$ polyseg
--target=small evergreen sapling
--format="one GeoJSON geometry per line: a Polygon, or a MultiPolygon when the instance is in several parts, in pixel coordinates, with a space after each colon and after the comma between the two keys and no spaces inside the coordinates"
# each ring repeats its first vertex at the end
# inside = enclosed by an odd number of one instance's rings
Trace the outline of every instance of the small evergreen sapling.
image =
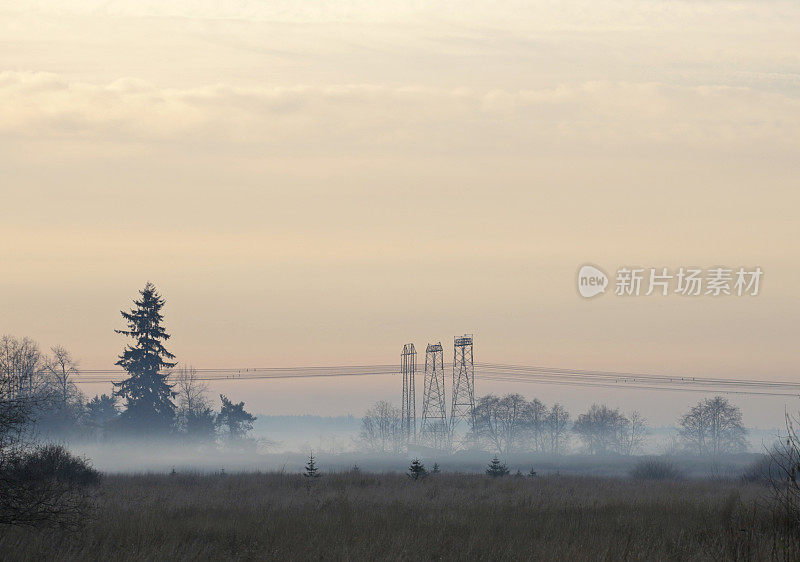
{"type": "Polygon", "coordinates": [[[414,480],[418,480],[424,478],[428,475],[428,471],[425,468],[423,463],[417,458],[413,459],[409,468],[408,477],[414,480]]]}
{"type": "Polygon", "coordinates": [[[316,464],[313,452],[310,455],[308,463],[305,466],[305,471],[303,475],[308,478],[316,478],[321,475],[316,464]]]}
{"type": "Polygon", "coordinates": [[[439,474],[441,471],[439,466],[438,463],[434,463],[432,470],[432,474],[439,474]]]}
{"type": "Polygon", "coordinates": [[[506,465],[501,463],[497,456],[495,456],[490,463],[485,473],[493,477],[500,477],[505,476],[509,474],[509,470],[506,465]]]}

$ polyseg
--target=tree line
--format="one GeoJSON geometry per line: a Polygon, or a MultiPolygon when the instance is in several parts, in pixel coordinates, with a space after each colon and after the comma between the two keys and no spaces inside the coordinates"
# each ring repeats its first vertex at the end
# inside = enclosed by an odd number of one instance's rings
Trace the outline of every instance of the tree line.
{"type": "Polygon", "coordinates": [[[255,447],[255,441],[247,437],[256,418],[244,409],[244,402],[235,403],[223,394],[219,395],[219,409],[215,409],[208,393],[208,387],[200,381],[192,368],[185,366],[175,369],[174,355],[167,350],[165,343],[170,337],[163,324],[162,309],[165,302],[152,283],[147,283],[130,311],[121,313],[127,328],[115,331],[130,339],[115,363],[124,369],[128,376],[113,385],[113,392],[88,399],[75,384],[74,379],[79,373],[78,363],[64,347],[56,346],[45,354],[32,339],[3,336],[0,340],[0,374],[9,397],[27,400],[30,429],[44,438],[95,440],[108,440],[123,437],[171,437],[195,444],[211,444],[220,441],[240,447],[255,447]]]}
{"type": "MultiPolygon", "coordinates": [[[[632,455],[641,451],[645,445],[648,432],[646,419],[637,411],[626,413],[603,404],[594,404],[585,412],[580,414],[573,420],[564,406],[557,403],[549,407],[537,399],[528,400],[523,396],[515,393],[502,396],[491,394],[476,399],[472,427],[463,440],[467,447],[503,454],[524,452],[559,455],[572,451],[593,455],[632,455]]],[[[679,451],[689,454],[717,456],[745,451],[747,447],[747,431],[743,424],[741,410],[723,396],[702,399],[677,419],[679,451]]],[[[407,446],[401,424],[401,410],[388,402],[380,401],[366,411],[362,419],[359,441],[366,450],[383,453],[401,453],[407,446]]],[[[421,441],[420,445],[432,445],[421,441]]]]}
{"type": "MultiPolygon", "coordinates": [[[[0,339],[0,377],[9,382],[9,393],[29,398],[30,413],[37,432],[45,437],[105,440],[121,437],[176,437],[191,444],[215,444],[220,441],[242,447],[254,447],[256,441],[247,437],[256,418],[245,410],[244,402],[236,403],[220,394],[219,410],[214,407],[207,389],[191,367],[176,368],[175,356],[165,346],[170,337],[164,326],[162,310],[166,301],[149,281],[140,292],[131,311],[121,311],[126,327],[115,331],[129,339],[116,363],[128,374],[123,380],[114,383],[113,392],[87,399],[73,381],[79,366],[67,350],[56,345],[46,354],[30,339],[5,336],[0,339]]],[[[574,450],[595,455],[631,455],[641,450],[646,440],[646,421],[637,410],[629,413],[597,403],[573,420],[563,404],[548,406],[536,398],[529,400],[520,394],[488,395],[476,399],[473,422],[466,440],[472,447],[501,453],[530,452],[558,455],[574,450]]],[[[718,455],[746,450],[746,433],[739,408],[719,396],[701,401],[680,417],[678,435],[682,449],[690,453],[718,455]]],[[[378,402],[363,415],[359,442],[365,449],[377,452],[399,452],[407,446],[402,435],[400,410],[387,402],[378,402]]]]}

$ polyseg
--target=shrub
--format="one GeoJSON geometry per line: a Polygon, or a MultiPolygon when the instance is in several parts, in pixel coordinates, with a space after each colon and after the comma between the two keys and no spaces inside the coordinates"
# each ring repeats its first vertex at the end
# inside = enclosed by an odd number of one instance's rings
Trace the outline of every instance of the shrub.
{"type": "Polygon", "coordinates": [[[683,473],[679,467],[674,463],[665,459],[660,459],[652,458],[639,461],[629,473],[632,478],[643,480],[677,480],[683,478],[683,473]]]}
{"type": "Polygon", "coordinates": [[[743,472],[741,476],[743,481],[751,483],[769,483],[770,475],[776,473],[777,466],[772,456],[775,452],[774,448],[769,454],[762,455],[759,459],[750,464],[743,472]]]}
{"type": "Polygon", "coordinates": [[[92,488],[100,483],[100,473],[92,468],[85,459],[72,455],[65,447],[58,445],[45,445],[25,451],[5,451],[0,462],[0,524],[27,526],[53,526],[68,528],[80,526],[89,514],[93,506],[92,488]]]}
{"type": "Polygon", "coordinates": [[[799,420],[786,414],[786,425],[787,433],[783,440],[775,445],[768,454],[769,460],[766,464],[767,474],[767,480],[772,491],[773,499],[773,511],[786,525],[787,530],[796,538],[800,533],[800,469],[800,435],[796,427],[799,420]]]}

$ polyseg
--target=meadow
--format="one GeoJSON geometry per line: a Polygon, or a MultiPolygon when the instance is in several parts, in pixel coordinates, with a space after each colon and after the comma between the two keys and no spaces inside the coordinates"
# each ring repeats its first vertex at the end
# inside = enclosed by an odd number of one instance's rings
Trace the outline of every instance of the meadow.
{"type": "Polygon", "coordinates": [[[478,474],[440,473],[415,482],[404,474],[353,472],[325,474],[319,478],[279,472],[268,473],[204,474],[179,472],[175,474],[106,474],[99,490],[95,515],[78,532],[0,528],[0,552],[4,560],[174,560],[178,559],[387,560],[797,560],[800,552],[770,508],[768,488],[736,479],[692,479],[668,481],[565,475],[490,477],[478,474]]]}

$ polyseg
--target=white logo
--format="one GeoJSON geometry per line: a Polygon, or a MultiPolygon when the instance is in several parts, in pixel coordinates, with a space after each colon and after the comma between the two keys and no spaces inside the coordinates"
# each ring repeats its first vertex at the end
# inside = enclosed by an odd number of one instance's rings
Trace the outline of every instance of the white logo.
{"type": "MultiPolygon", "coordinates": [[[[654,267],[622,266],[617,269],[613,294],[622,297],[644,296],[648,297],[655,294],[656,298],[672,294],[684,296],[736,297],[749,296],[754,297],[760,294],[762,280],[764,273],[761,267],[728,267],[716,266],[708,268],[690,267],[671,268],[667,267],[654,267]]],[[[578,294],[587,299],[605,293],[609,285],[608,275],[597,266],[585,264],[578,269],[577,280],[578,294]]]]}
{"type": "Polygon", "coordinates": [[[585,298],[590,298],[598,295],[604,293],[609,281],[606,273],[597,267],[588,264],[580,267],[577,278],[578,290],[579,294],[585,298]]]}

